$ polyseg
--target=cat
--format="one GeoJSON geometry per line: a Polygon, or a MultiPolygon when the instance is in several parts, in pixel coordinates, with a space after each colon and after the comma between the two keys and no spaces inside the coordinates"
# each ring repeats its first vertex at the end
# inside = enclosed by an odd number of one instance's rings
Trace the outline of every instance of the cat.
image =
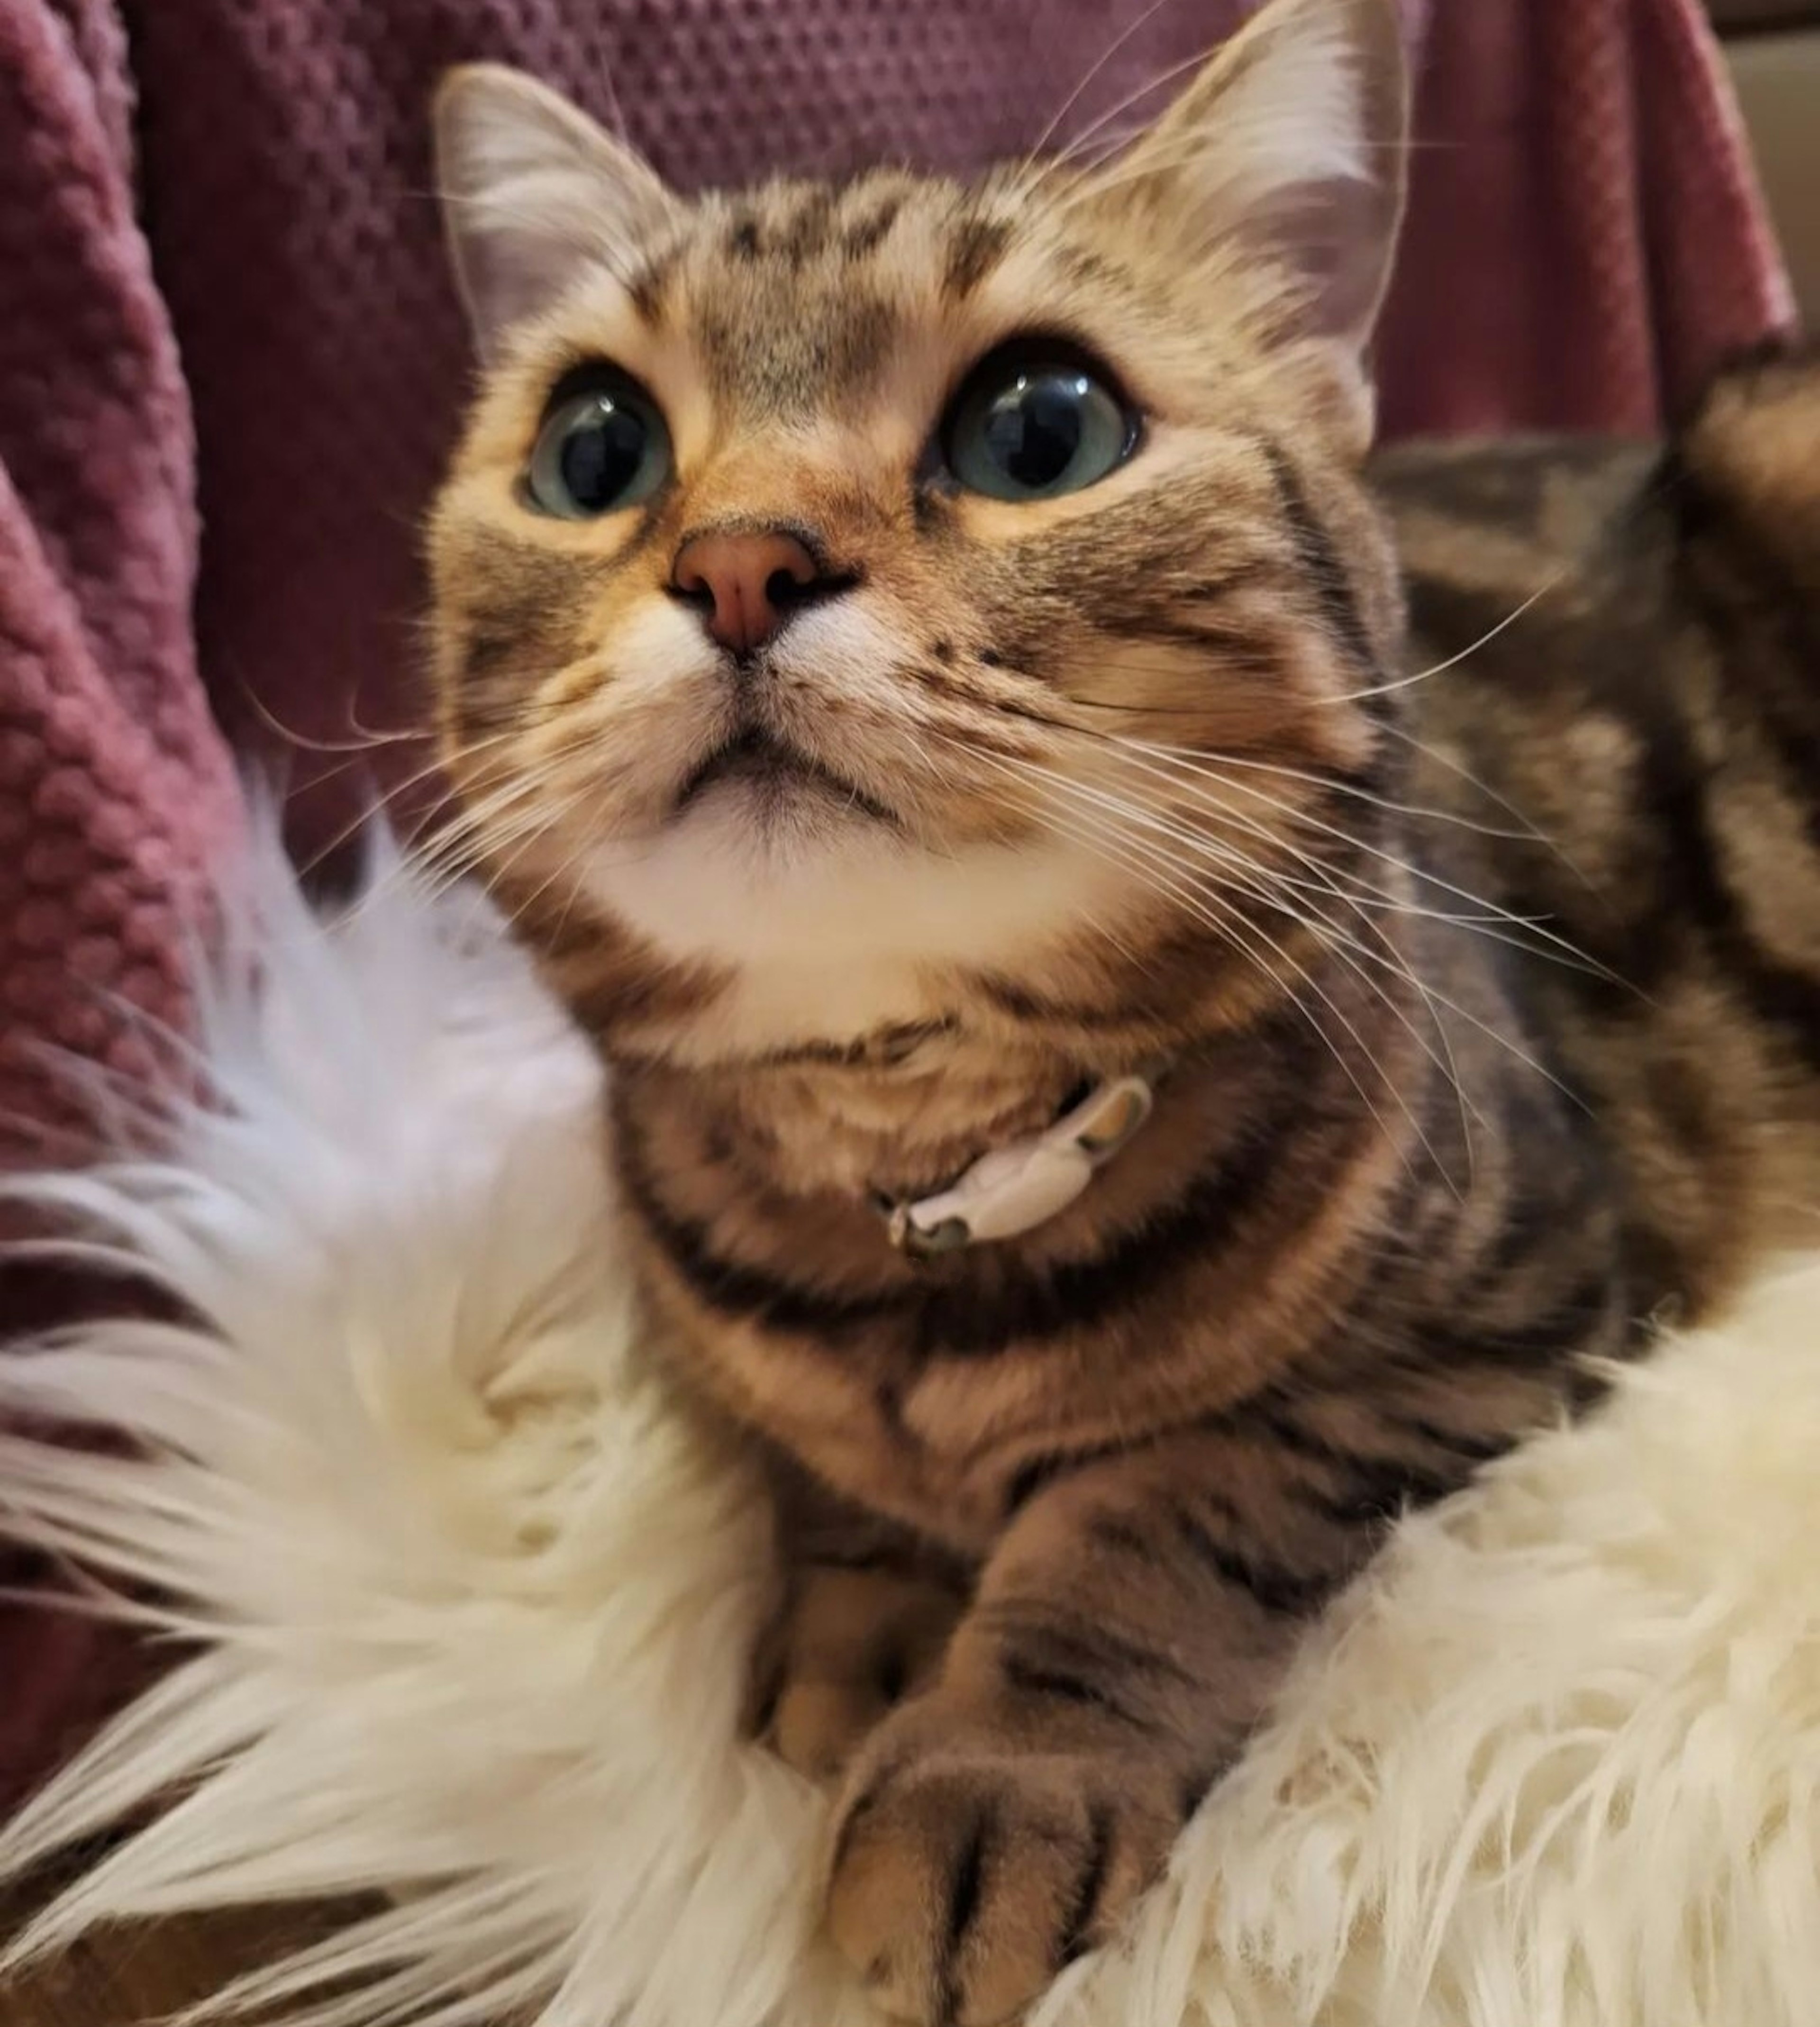
{"type": "Polygon", "coordinates": [[[1397,1512],[1443,1497],[1530,1430],[1597,1394],[1597,1360],[1636,1353],[1664,1316],[1707,1312],[1820,1193],[1820,376],[1795,362],[1730,376],[1667,454],[1603,445],[1396,453],[1373,466],[1369,346],[1401,209],[1407,80],[1390,0],[1270,0],[1146,133],[1109,162],[1014,164],[965,186],[894,171],[688,199],[552,93],[491,66],[454,73],[436,118],[449,242],[482,367],[479,395],[429,529],[438,733],[474,859],[611,1071],[612,1147],[652,1331],[692,1397],[750,1443],[773,1482],[788,1593],[756,1668],[755,1723],[794,1765],[837,1785],[824,1882],[831,1936],[888,2011],[943,2027],[1009,2018],[1116,1926],[1268,1707],[1312,1619],[1374,1554],[1397,1512]]]}

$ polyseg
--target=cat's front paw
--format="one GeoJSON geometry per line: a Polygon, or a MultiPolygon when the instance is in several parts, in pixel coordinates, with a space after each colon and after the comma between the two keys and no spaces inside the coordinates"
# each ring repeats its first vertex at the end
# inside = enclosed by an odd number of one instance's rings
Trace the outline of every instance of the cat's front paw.
{"type": "Polygon", "coordinates": [[[921,1576],[886,1567],[866,1569],[817,1568],[799,1572],[784,1611],[755,1659],[755,1692],[750,1727],[799,1771],[818,1781],[831,1781],[899,1698],[921,1687],[938,1664],[961,1604],[954,1590],[921,1576]]]}
{"type": "Polygon", "coordinates": [[[947,1704],[938,1692],[905,1707],[882,1726],[851,1777],[833,1840],[826,1904],[829,1933],[879,2004],[895,2016],[929,2027],[990,2027],[1021,2013],[1075,1957],[1106,1939],[1124,1909],[1160,1873],[1180,1820],[1178,1785],[1168,1767],[1135,1754],[1015,1737],[947,1704]]]}

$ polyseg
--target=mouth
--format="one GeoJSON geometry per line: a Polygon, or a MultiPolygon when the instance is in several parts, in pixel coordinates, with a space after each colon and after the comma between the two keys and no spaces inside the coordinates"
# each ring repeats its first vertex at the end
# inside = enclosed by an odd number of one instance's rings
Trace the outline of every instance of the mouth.
{"type": "Polygon", "coordinates": [[[756,799],[766,810],[774,810],[788,800],[810,797],[883,823],[895,825],[895,814],[851,781],[807,755],[762,730],[748,728],[711,752],[688,777],[677,796],[673,814],[681,818],[716,789],[731,788],[756,799]]]}

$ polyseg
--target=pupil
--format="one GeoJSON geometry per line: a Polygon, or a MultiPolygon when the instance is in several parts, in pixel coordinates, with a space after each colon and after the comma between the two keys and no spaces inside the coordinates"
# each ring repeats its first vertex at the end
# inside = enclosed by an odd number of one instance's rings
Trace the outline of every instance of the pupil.
{"type": "Polygon", "coordinates": [[[579,508],[597,511],[607,508],[629,489],[639,472],[646,450],[646,429],[641,419],[631,410],[603,403],[598,409],[579,419],[564,438],[559,457],[563,487],[579,508]]]}
{"type": "Polygon", "coordinates": [[[1032,381],[1022,381],[1008,390],[988,413],[985,431],[988,445],[995,463],[1021,488],[1036,492],[1058,482],[1072,463],[1082,441],[1083,423],[1080,390],[1075,380],[1053,376],[1032,381]]]}

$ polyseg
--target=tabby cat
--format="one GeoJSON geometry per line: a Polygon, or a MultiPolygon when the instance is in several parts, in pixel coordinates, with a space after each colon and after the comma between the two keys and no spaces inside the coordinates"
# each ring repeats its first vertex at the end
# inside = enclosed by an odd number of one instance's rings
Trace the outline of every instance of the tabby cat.
{"type": "Polygon", "coordinates": [[[1820,1194],[1820,375],[1787,364],[1727,378],[1671,452],[1543,445],[1395,456],[1371,482],[1367,348],[1401,210],[1405,84],[1390,0],[1272,0],[1147,135],[1109,162],[1022,164],[964,186],[892,172],[685,200],[572,108],[508,71],[457,72],[437,110],[451,243],[485,368],[480,399],[431,526],[440,726],[477,860],[612,1071],[613,1146],[655,1332],[701,1403],[744,1432],[771,1470],[789,1579],[755,1719],[792,1763],[840,1783],[826,1863],[830,1931],[886,2008],[915,2022],[996,2022],[1110,1932],[1276,1691],[1302,1633],[1407,1506],[1434,1500],[1597,1383],[1584,1358],[1631,1351],[1664,1313],[1707,1308],[1820,1194]],[[1418,648],[1381,498],[1401,523],[1418,648]]]}

